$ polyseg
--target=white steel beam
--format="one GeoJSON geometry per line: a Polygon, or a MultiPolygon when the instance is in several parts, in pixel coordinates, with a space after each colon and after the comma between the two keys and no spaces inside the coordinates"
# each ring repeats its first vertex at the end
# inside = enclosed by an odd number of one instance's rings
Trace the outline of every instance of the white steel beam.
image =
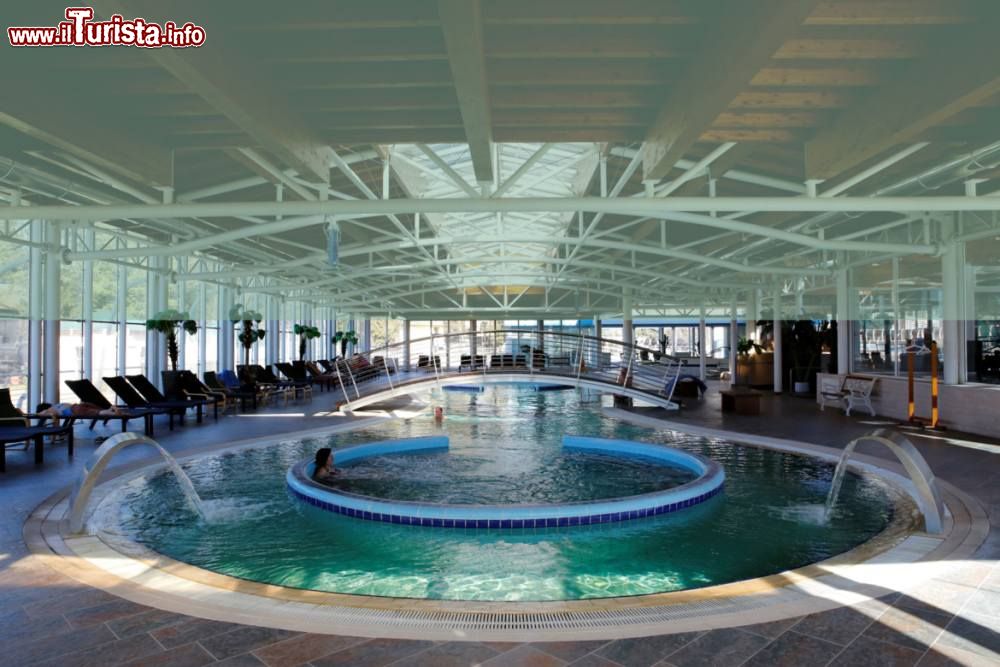
{"type": "Polygon", "coordinates": [[[462,190],[470,197],[478,197],[479,193],[459,174],[442,158],[432,149],[425,144],[417,144],[417,148],[425,155],[447,175],[449,181],[462,190]]]}
{"type": "MultiPolygon", "coordinates": [[[[386,216],[399,214],[529,212],[574,213],[579,211],[636,216],[662,217],[671,212],[752,211],[765,212],[959,212],[1000,210],[1000,197],[976,196],[924,196],[807,198],[803,197],[746,197],[606,198],[591,197],[475,199],[469,198],[362,200],[336,200],[312,202],[281,202],[267,201],[204,203],[182,203],[151,205],[127,204],[68,206],[54,205],[0,206],[0,220],[40,219],[94,221],[122,219],[161,219],[291,215],[386,216]]],[[[723,223],[735,220],[719,220],[723,223]]]]}
{"type": "Polygon", "coordinates": [[[483,24],[479,0],[438,0],[438,10],[461,115],[477,181],[484,183],[493,183],[494,177],[493,134],[486,66],[483,24]]]}

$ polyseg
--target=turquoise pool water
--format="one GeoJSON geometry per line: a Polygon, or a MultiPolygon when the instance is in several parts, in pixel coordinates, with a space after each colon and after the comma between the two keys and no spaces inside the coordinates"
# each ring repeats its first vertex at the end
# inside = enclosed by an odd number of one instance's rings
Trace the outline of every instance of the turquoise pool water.
{"type": "Polygon", "coordinates": [[[509,441],[505,456],[519,460],[516,469],[494,456],[498,450],[483,443],[494,441],[477,436],[463,439],[457,447],[453,442],[449,451],[377,456],[339,467],[336,476],[325,483],[336,490],[383,499],[465,505],[569,503],[636,495],[669,489],[694,480],[697,476],[694,472],[653,460],[565,450],[549,446],[539,447],[534,440],[509,441]]]}
{"type": "Polygon", "coordinates": [[[891,492],[875,481],[849,475],[830,521],[819,520],[833,466],[803,458],[726,442],[640,428],[605,418],[576,391],[540,392],[501,385],[480,393],[434,392],[429,399],[446,410],[443,427],[429,415],[328,438],[277,442],[272,446],[206,457],[186,466],[214,521],[201,524],[186,509],[172,476],[160,474],[128,484],[121,498],[119,525],[137,541],[178,560],[233,576],[292,587],[356,594],[463,600],[567,600],[675,591],[762,576],[814,562],[844,552],[878,534],[891,519],[891,492]],[[600,526],[523,530],[446,530],[383,524],[330,515],[293,503],[285,493],[286,468],[323,446],[344,447],[363,442],[442,433],[451,440],[451,453],[384,458],[381,478],[376,468],[344,467],[344,482],[409,499],[428,492],[438,501],[538,502],[597,494],[628,495],[651,487],[676,484],[682,471],[637,461],[560,451],[563,433],[669,444],[713,459],[724,466],[727,476],[725,493],[699,506],[673,515],[600,526]]]}

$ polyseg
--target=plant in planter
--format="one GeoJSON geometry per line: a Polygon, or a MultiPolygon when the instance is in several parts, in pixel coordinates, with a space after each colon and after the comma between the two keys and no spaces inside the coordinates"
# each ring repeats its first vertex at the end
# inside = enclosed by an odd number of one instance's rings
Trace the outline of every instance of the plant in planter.
{"type": "Polygon", "coordinates": [[[794,391],[798,394],[804,394],[809,393],[811,373],[815,372],[822,345],[823,338],[812,320],[798,320],[791,324],[790,341],[792,348],[792,354],[794,391]]]}
{"type": "Polygon", "coordinates": [[[238,339],[244,348],[244,365],[250,365],[250,352],[254,343],[264,338],[266,331],[259,326],[264,317],[259,312],[247,309],[238,304],[232,307],[229,314],[230,319],[239,330],[238,339]]]}
{"type": "Polygon", "coordinates": [[[747,375],[744,379],[744,384],[750,385],[750,371],[749,362],[750,352],[753,351],[759,354],[763,352],[763,348],[752,340],[746,337],[740,337],[736,344],[737,362],[734,366],[735,372],[734,376],[731,381],[731,386],[736,386],[740,384],[739,379],[741,376],[741,363],[744,367],[743,371],[747,375]]]}
{"type": "Polygon", "coordinates": [[[318,338],[321,334],[317,327],[301,324],[295,324],[293,328],[293,333],[299,336],[299,353],[300,361],[304,361],[306,353],[308,340],[318,338]]]}
{"type": "Polygon", "coordinates": [[[165,334],[167,341],[167,350],[173,372],[177,370],[179,351],[177,337],[178,328],[191,335],[198,331],[197,322],[191,319],[188,313],[170,309],[159,312],[151,319],[146,321],[146,329],[165,334]]]}
{"type": "Polygon", "coordinates": [[[352,330],[347,331],[337,331],[332,339],[334,343],[340,342],[341,356],[346,356],[346,351],[348,344],[358,344],[358,338],[356,332],[352,330]]]}

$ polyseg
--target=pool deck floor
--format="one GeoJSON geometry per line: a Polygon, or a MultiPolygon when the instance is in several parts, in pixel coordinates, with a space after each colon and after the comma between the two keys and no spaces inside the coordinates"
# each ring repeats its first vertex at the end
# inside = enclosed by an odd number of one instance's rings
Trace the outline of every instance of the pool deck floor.
{"type": "MultiPolygon", "coordinates": [[[[30,452],[7,450],[7,471],[0,476],[0,648],[0,665],[100,666],[125,665],[276,667],[351,665],[458,665],[605,666],[772,665],[1000,665],[1000,441],[948,432],[906,432],[938,476],[973,496],[987,512],[992,529],[975,555],[954,574],[913,591],[886,594],[877,605],[843,607],[813,615],[756,625],[610,641],[520,643],[416,641],[302,633],[202,619],[147,607],[80,583],[52,569],[30,553],[22,537],[22,526],[33,509],[47,497],[72,482],[95,447],[93,435],[113,435],[116,430],[78,426],[76,456],[68,461],[64,444],[47,445],[45,465],[34,467],[30,452]]],[[[820,409],[812,400],[764,393],[761,417],[722,415],[716,384],[703,399],[688,399],[680,414],[655,408],[634,408],[638,413],[688,424],[843,448],[851,439],[879,427],[884,420],[820,409]]],[[[317,393],[311,403],[264,408],[248,415],[231,415],[169,431],[158,423],[156,439],[173,454],[226,442],[320,428],[349,418],[331,415],[332,395],[317,393]]],[[[123,451],[118,466],[148,457],[145,451],[123,451]]],[[[890,454],[863,443],[858,452],[885,458],[890,454]]]]}

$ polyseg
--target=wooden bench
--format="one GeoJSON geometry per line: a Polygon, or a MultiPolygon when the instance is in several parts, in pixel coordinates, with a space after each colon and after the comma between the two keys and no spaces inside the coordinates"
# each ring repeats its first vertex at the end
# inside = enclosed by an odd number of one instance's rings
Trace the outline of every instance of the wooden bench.
{"type": "Polygon", "coordinates": [[[742,415],[760,415],[760,393],[755,391],[737,388],[736,389],[720,391],[721,399],[721,407],[723,412],[732,412],[742,415]]]}
{"type": "Polygon", "coordinates": [[[826,404],[831,403],[845,407],[845,414],[849,416],[854,407],[859,406],[866,407],[872,417],[876,414],[871,403],[871,395],[878,378],[847,374],[838,386],[833,378],[825,378],[818,392],[821,410],[825,409],[826,404]]]}

